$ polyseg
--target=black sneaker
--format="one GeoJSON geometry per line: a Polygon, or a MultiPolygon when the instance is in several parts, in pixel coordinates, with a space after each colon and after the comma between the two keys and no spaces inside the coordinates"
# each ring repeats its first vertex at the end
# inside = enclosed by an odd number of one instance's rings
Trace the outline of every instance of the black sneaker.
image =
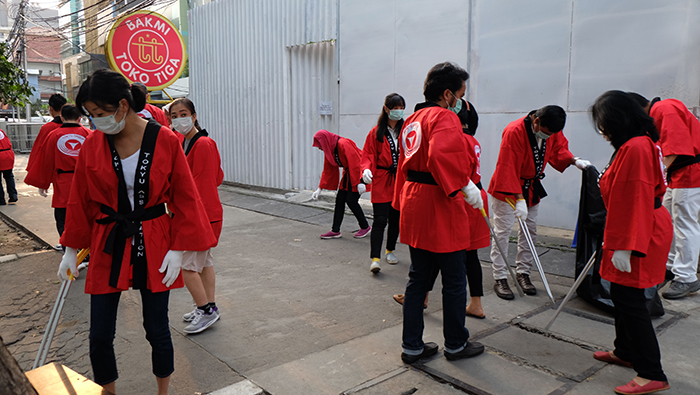
{"type": "Polygon", "coordinates": [[[401,354],[401,358],[404,363],[408,364],[412,364],[418,361],[418,360],[432,356],[436,354],[438,350],[438,345],[433,342],[428,342],[424,344],[424,349],[422,353],[417,355],[410,355],[403,353],[401,354]]]}
{"type": "Polygon", "coordinates": [[[8,201],[10,202],[8,203],[13,203],[18,201],[18,198],[16,197],[12,198],[11,197],[8,201]]]}
{"type": "Polygon", "coordinates": [[[444,351],[445,358],[451,361],[462,359],[469,358],[482,354],[486,348],[480,343],[476,342],[467,342],[465,348],[460,351],[455,353],[451,353],[444,351]]]}

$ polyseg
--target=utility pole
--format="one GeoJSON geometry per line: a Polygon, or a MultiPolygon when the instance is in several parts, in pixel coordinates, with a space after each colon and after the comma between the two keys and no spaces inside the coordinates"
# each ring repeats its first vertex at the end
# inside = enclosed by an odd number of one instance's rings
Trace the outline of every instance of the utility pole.
{"type": "MultiPolygon", "coordinates": [[[[27,53],[26,26],[25,7],[27,3],[27,0],[22,0],[20,3],[17,17],[20,18],[19,32],[20,38],[20,42],[22,54],[23,66],[25,73],[25,80],[29,81],[28,80],[28,66],[27,53]]],[[[26,121],[30,123],[31,115],[31,103],[26,103],[25,109],[26,115],[26,121]]]]}

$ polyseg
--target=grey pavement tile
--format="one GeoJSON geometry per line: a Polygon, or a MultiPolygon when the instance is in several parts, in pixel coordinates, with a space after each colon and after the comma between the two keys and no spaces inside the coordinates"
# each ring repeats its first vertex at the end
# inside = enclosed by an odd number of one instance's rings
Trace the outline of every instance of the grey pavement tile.
{"type": "Polygon", "coordinates": [[[349,392],[349,391],[344,394],[371,395],[400,394],[415,394],[419,395],[423,394],[440,395],[464,395],[462,391],[454,388],[447,384],[438,382],[428,376],[424,373],[411,369],[405,371],[399,375],[374,385],[368,388],[357,391],[349,392]]]}
{"type": "Polygon", "coordinates": [[[473,358],[456,361],[449,361],[443,357],[436,358],[424,364],[429,368],[444,375],[444,379],[454,378],[489,394],[508,395],[519,395],[526,394],[530,395],[543,394],[548,394],[563,385],[555,376],[530,367],[518,364],[499,355],[496,351],[489,350],[483,354],[473,358]]]}
{"type": "MultiPolygon", "coordinates": [[[[564,393],[567,395],[580,395],[603,394],[614,394],[614,388],[618,386],[626,384],[636,376],[635,370],[615,365],[607,365],[583,382],[575,384],[572,389],[564,393]]],[[[682,394],[678,392],[674,392],[672,387],[672,392],[661,392],[661,394],[665,393],[672,394],[682,394]]],[[[691,393],[686,394],[691,395],[691,393]]]]}
{"type": "MultiPolygon", "coordinates": [[[[612,349],[615,336],[615,329],[613,325],[585,318],[564,312],[562,312],[557,318],[550,329],[552,333],[562,335],[566,337],[579,340],[588,344],[594,345],[604,350],[612,349]]],[[[538,314],[523,321],[527,325],[543,330],[556,311],[552,309],[538,314]]]]}
{"type": "Polygon", "coordinates": [[[601,367],[601,363],[593,359],[591,352],[575,345],[513,327],[503,330],[478,340],[485,345],[518,358],[546,370],[557,373],[576,381],[580,381],[590,375],[590,370],[596,366],[601,367]]]}

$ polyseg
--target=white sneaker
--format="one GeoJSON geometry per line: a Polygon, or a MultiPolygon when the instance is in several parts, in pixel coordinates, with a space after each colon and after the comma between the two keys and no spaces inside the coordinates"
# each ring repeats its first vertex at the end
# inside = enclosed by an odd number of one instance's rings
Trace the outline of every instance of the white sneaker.
{"type": "Polygon", "coordinates": [[[194,317],[190,324],[183,329],[184,332],[188,334],[194,334],[199,333],[205,330],[216,322],[220,317],[218,311],[212,310],[210,314],[206,314],[203,310],[196,309],[194,317]]]}
{"type": "Polygon", "coordinates": [[[398,263],[398,259],[397,258],[393,253],[394,252],[390,252],[386,254],[385,259],[388,264],[393,265],[397,264],[398,263]]]}
{"type": "Polygon", "coordinates": [[[379,263],[379,261],[372,261],[370,268],[370,270],[371,272],[376,274],[377,273],[381,270],[379,263]]]}
{"type": "Polygon", "coordinates": [[[183,315],[183,321],[190,322],[195,318],[196,312],[198,310],[196,306],[192,311],[183,315]]]}

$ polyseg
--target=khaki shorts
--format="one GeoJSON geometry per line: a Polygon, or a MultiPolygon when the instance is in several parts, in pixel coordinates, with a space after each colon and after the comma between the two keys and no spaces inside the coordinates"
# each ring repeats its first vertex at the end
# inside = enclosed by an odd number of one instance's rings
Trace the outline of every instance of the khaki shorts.
{"type": "Polygon", "coordinates": [[[200,273],[201,273],[204,268],[213,266],[214,262],[214,259],[211,253],[211,249],[204,251],[184,251],[183,255],[182,264],[182,270],[194,271],[200,273]]]}

